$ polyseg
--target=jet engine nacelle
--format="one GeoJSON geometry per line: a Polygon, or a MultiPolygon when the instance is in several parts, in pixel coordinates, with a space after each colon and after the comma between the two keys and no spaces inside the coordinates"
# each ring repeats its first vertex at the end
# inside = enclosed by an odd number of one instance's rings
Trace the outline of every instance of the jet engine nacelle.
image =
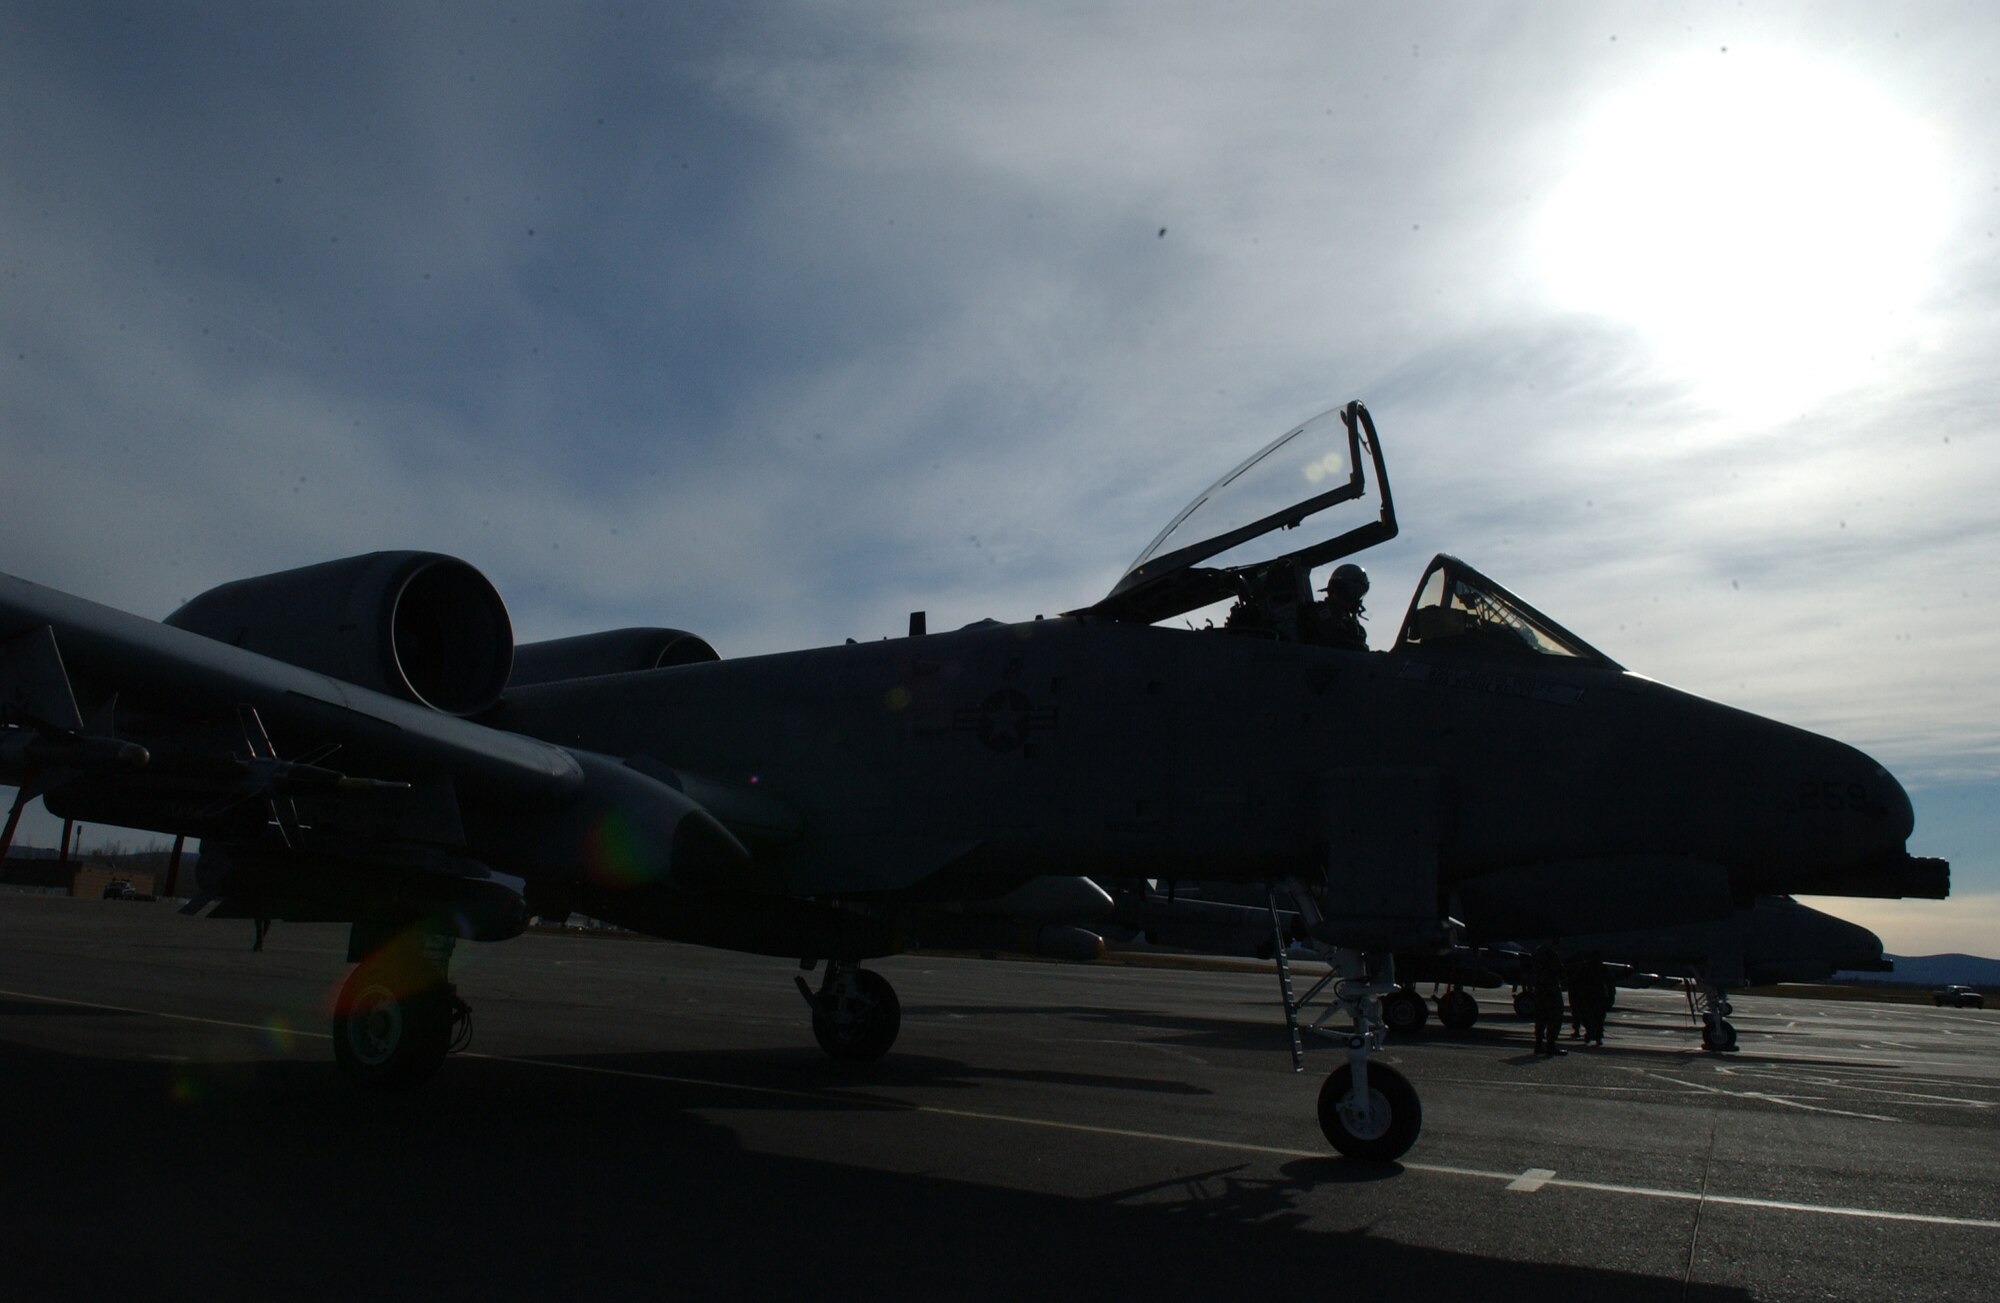
{"type": "Polygon", "coordinates": [[[509,686],[522,686],[719,660],[719,655],[707,641],[687,631],[662,628],[628,628],[522,644],[515,648],[509,686]]]}
{"type": "Polygon", "coordinates": [[[192,599],[167,618],[165,623],[307,669],[458,716],[476,715],[495,704],[508,682],[514,654],[512,626],[503,602],[487,579],[468,563],[446,555],[412,551],[384,551],[223,584],[192,599]]]}

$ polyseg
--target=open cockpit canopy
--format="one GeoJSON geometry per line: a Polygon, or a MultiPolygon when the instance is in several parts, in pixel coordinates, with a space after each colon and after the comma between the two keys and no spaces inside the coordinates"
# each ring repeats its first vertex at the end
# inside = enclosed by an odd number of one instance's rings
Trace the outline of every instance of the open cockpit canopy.
{"type": "Polygon", "coordinates": [[[1433,559],[1419,583],[1399,633],[1396,647],[1476,654],[1486,658],[1537,655],[1569,658],[1617,671],[1623,667],[1486,576],[1455,557],[1441,553],[1433,559]]]}
{"type": "Polygon", "coordinates": [[[1377,434],[1366,408],[1357,401],[1318,415],[1291,430],[1235,468],[1183,508],[1135,560],[1109,594],[1087,613],[1143,623],[1157,622],[1242,593],[1248,574],[1282,564],[1308,570],[1394,537],[1398,528],[1377,434]],[[1379,512],[1343,529],[1356,513],[1337,509],[1368,496],[1367,466],[1372,466],[1379,512]]]}

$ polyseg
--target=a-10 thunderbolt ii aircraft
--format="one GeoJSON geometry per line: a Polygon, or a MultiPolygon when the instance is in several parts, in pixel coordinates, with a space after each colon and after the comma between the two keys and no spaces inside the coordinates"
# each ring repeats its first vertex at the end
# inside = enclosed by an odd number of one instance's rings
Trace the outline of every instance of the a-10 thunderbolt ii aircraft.
{"type": "Polygon", "coordinates": [[[0,777],[65,817],[202,837],[199,905],[223,916],[351,922],[349,974],[335,1003],[333,1048],[343,1071],[364,1085],[407,1086],[431,1075],[467,1014],[447,975],[453,943],[515,936],[530,916],[580,912],[661,937],[788,957],[824,971],[809,999],[816,1036],[837,1057],[887,1053],[901,1020],[890,984],[860,963],[921,941],[926,917],[963,902],[1059,898],[1085,874],[1289,882],[1342,975],[1332,993],[1351,1023],[1344,1061],[1319,1092],[1321,1128],[1343,1154],[1385,1160],[1407,1151],[1421,1125],[1417,1093],[1398,1072],[1371,1061],[1397,954],[1445,946],[1459,899],[1546,894],[1663,924],[1726,915],[1735,896],[1791,891],[1942,895],[1947,867],[1906,854],[1912,807],[1892,776],[1854,748],[1639,678],[1463,563],[1441,555],[1427,570],[1390,651],[1347,650],[1309,642],[1310,570],[1396,535],[1381,446],[1368,412],[1356,402],[1300,424],[1229,473],[1177,515],[1101,601],[1063,616],[910,637],[730,660],[689,633],[624,630],[519,647],[493,587],[466,562],[427,553],[380,553],[222,585],[157,623],[13,578],[0,579],[0,777]],[[1223,629],[1161,623],[1233,598],[1238,609],[1223,629]]]}

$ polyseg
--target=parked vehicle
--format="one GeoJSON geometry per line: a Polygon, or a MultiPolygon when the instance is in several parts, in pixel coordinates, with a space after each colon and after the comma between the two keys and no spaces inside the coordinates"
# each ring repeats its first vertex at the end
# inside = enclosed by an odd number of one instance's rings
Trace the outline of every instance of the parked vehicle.
{"type": "Polygon", "coordinates": [[[1933,994],[1934,1004],[1940,1007],[1961,1007],[1984,1008],[1983,994],[1977,989],[1963,985],[1950,985],[1935,990],[1933,994]]]}

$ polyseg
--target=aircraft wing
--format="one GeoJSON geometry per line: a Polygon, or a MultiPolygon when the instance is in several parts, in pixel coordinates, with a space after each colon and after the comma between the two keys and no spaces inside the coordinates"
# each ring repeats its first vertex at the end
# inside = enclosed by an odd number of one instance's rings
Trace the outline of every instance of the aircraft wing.
{"type": "Polygon", "coordinates": [[[364,760],[415,775],[447,773],[462,790],[539,803],[560,803],[580,790],[584,775],[574,755],[561,747],[484,727],[353,684],[0,573],[0,644],[14,652],[0,659],[0,704],[30,722],[78,732],[84,705],[116,697],[121,709],[185,719],[227,719],[243,707],[257,711],[274,737],[292,733],[308,745],[338,742],[344,761],[364,760]],[[35,703],[57,699],[64,685],[78,704],[71,719],[36,718],[35,703]],[[60,660],[28,654],[46,628],[60,660]],[[52,682],[53,670],[65,674],[67,685],[52,682]]]}
{"type": "Polygon", "coordinates": [[[735,837],[682,787],[613,759],[503,731],[169,624],[156,622],[0,574],[0,781],[22,788],[17,806],[39,794],[58,815],[203,838],[202,893],[222,899],[222,912],[350,921],[443,914],[459,916],[460,935],[493,938],[518,932],[530,912],[561,911],[593,890],[697,890],[736,884],[749,855],[735,837]]]}

